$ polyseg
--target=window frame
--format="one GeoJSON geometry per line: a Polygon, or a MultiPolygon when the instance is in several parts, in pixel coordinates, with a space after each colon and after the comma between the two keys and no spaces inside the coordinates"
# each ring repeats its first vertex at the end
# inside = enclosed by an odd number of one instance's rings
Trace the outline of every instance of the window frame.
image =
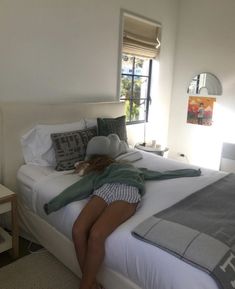
{"type": "MultiPolygon", "coordinates": [[[[131,108],[133,103],[134,98],[135,99],[137,98],[133,97],[134,85],[134,81],[135,77],[142,77],[146,78],[148,82],[147,85],[146,97],[145,98],[141,98],[139,99],[140,101],[145,103],[146,102],[145,106],[144,115],[144,119],[138,120],[131,120],[131,116],[129,121],[125,121],[127,125],[134,124],[138,124],[148,122],[149,111],[149,107],[151,103],[151,90],[152,70],[152,64],[153,60],[151,59],[146,59],[149,61],[148,74],[144,75],[140,74],[135,74],[135,68],[136,58],[140,59],[141,57],[129,54],[128,57],[133,57],[132,69],[132,73],[122,73],[122,69],[123,65],[122,66],[123,61],[121,60],[121,72],[120,86],[121,88],[122,77],[124,76],[131,77],[131,94],[130,98],[121,98],[121,90],[119,94],[119,99],[122,101],[130,100],[130,117],[132,112],[131,108]]],[[[121,53],[121,59],[122,59],[123,59],[123,55],[128,55],[124,53],[121,53]]]]}

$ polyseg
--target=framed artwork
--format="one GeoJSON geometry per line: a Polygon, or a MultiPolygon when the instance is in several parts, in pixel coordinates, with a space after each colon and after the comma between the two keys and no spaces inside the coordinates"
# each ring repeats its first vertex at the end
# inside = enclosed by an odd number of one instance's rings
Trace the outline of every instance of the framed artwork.
{"type": "Polygon", "coordinates": [[[188,105],[187,119],[187,123],[195,124],[200,125],[211,126],[212,124],[212,120],[214,103],[216,100],[216,98],[210,97],[189,96],[188,105]]]}

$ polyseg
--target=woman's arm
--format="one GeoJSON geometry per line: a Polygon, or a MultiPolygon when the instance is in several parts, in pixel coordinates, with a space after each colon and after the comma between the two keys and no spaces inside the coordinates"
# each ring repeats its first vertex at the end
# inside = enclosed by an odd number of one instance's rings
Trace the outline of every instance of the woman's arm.
{"type": "Polygon", "coordinates": [[[93,191],[94,181],[96,175],[94,173],[90,173],[72,185],[67,188],[54,198],[44,205],[44,209],[47,215],[53,212],[58,210],[66,205],[71,202],[87,198],[93,191]]]}

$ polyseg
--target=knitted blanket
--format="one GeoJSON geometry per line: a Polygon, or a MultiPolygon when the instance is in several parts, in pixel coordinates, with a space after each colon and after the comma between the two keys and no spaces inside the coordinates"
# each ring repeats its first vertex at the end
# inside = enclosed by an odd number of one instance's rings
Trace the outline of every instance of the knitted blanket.
{"type": "Polygon", "coordinates": [[[235,288],[235,174],[229,174],[216,182],[194,193],[178,203],[167,209],[150,217],[137,226],[132,233],[134,237],[159,247],[173,254],[177,257],[209,273],[215,280],[220,288],[229,289],[235,288]]]}

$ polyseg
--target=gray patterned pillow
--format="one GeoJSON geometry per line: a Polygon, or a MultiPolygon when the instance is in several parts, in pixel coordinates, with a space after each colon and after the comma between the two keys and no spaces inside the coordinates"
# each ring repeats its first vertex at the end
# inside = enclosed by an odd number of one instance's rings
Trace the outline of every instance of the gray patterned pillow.
{"type": "Polygon", "coordinates": [[[103,136],[107,136],[110,134],[117,134],[121,140],[125,141],[127,143],[126,121],[126,118],[124,114],[123,116],[122,116],[115,118],[97,118],[98,131],[98,135],[103,136]]]}
{"type": "Polygon", "coordinates": [[[53,142],[53,147],[55,151],[56,165],[56,170],[59,171],[74,169],[74,164],[79,161],[84,160],[86,152],[87,144],[91,138],[97,135],[97,127],[92,128],[68,132],[58,133],[51,134],[52,144],[53,142]]]}

